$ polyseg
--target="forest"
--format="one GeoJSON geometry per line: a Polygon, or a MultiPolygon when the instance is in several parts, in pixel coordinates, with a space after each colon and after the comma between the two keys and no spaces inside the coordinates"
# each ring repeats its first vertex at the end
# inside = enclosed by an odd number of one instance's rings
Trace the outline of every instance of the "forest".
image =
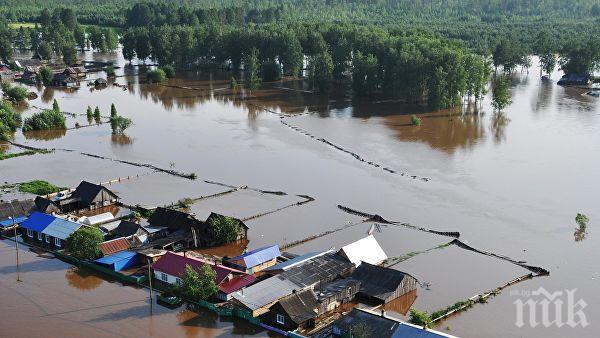
{"type": "Polygon", "coordinates": [[[187,1],[182,6],[170,1],[105,0],[94,5],[82,0],[62,0],[42,4],[35,0],[0,0],[2,14],[6,19],[0,19],[0,57],[8,61],[14,48],[35,50],[45,60],[54,54],[70,64],[75,56],[75,48],[110,52],[117,49],[119,32],[125,58],[129,60],[136,58],[181,68],[215,65],[236,70],[244,69],[249,85],[278,79],[283,75],[306,75],[314,91],[327,91],[334,82],[349,81],[356,95],[380,93],[410,102],[425,101],[435,109],[458,105],[463,97],[478,99],[484,94],[490,70],[499,68],[509,72],[530,66],[530,54],[540,55],[546,73],[558,63],[568,72],[590,73],[600,66],[600,9],[596,0],[561,1],[491,0],[407,1],[403,0],[371,1],[304,0],[296,1],[251,0],[242,4],[232,1],[187,1]],[[11,29],[10,22],[36,22],[35,28],[11,29]]]}

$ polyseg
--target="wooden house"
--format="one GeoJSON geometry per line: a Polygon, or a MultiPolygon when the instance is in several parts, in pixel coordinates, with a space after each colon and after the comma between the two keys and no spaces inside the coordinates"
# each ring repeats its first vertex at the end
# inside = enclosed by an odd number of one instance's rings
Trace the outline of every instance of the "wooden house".
{"type": "Polygon", "coordinates": [[[64,198],[55,201],[58,205],[62,213],[84,210],[93,210],[118,203],[119,197],[113,192],[104,186],[92,183],[83,180],[72,193],[64,198]]]}
{"type": "Polygon", "coordinates": [[[418,283],[417,279],[410,275],[404,272],[363,262],[352,274],[352,278],[361,282],[358,298],[362,301],[374,304],[385,304],[399,297],[417,289],[418,283]]]}
{"type": "Polygon", "coordinates": [[[85,78],[87,73],[87,70],[83,67],[67,67],[63,72],[63,74],[70,77],[79,78],[85,78]]]}
{"type": "Polygon", "coordinates": [[[229,258],[224,261],[224,265],[243,271],[249,274],[253,274],[268,268],[277,264],[277,258],[281,255],[278,244],[273,246],[265,247],[256,249],[235,257],[229,258]]]}
{"type": "Polygon", "coordinates": [[[318,315],[319,303],[312,289],[311,288],[298,291],[294,290],[291,294],[282,298],[269,308],[268,312],[261,316],[261,320],[268,322],[275,326],[288,331],[292,331],[301,328],[307,328],[315,326],[315,320],[318,315]]]}
{"type": "Polygon", "coordinates": [[[81,227],[83,225],[50,215],[39,212],[31,214],[27,220],[21,223],[22,235],[24,240],[33,244],[47,248],[51,250],[56,250],[64,247],[70,235],[81,227]]]}

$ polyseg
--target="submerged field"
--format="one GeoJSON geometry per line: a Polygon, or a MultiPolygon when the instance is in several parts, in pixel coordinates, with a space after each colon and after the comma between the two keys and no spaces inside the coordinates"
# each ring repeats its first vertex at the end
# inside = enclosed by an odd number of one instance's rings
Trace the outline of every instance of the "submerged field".
{"type": "MultiPolygon", "coordinates": [[[[457,111],[425,112],[423,108],[375,98],[355,98],[340,92],[324,97],[304,92],[299,81],[281,81],[253,93],[227,90],[229,75],[216,72],[183,73],[165,85],[140,84],[136,68],[125,67],[118,70],[117,84],[131,83],[127,91],[115,86],[93,91],[84,85],[78,92],[30,87],[40,95],[22,110],[24,118],[57,100],[64,112],[84,113],[87,106],[99,106],[105,116],[113,102],[121,115],[131,118],[135,124],[120,137],[113,136],[108,123],[59,132],[15,134],[14,143],[55,151],[0,161],[0,181],[7,185],[41,178],[58,186],[75,187],[82,179],[97,182],[128,178],[109,186],[128,204],[149,206],[168,205],[184,198],[198,199],[189,208],[200,216],[212,211],[247,219],[249,242],[217,252],[235,253],[271,244],[288,245],[319,233],[320,237],[287,248],[294,254],[339,247],[365,236],[372,226],[362,217],[342,211],[339,205],[426,229],[460,232],[460,240],[469,245],[548,269],[551,275],[519,283],[490,300],[444,322],[437,328],[462,337],[503,337],[524,335],[530,337],[592,336],[593,326],[583,330],[516,328],[512,291],[530,291],[542,286],[552,291],[572,289],[589,304],[600,304],[597,288],[598,239],[594,226],[600,215],[596,202],[600,184],[597,170],[600,166],[600,104],[598,99],[582,95],[583,91],[539,81],[537,68],[513,76],[511,105],[502,117],[493,114],[487,97],[479,114],[457,111]],[[589,235],[582,241],[574,241],[575,213],[584,211],[590,218],[589,235]],[[198,175],[195,181],[114,160],[123,160],[198,175]],[[409,125],[409,115],[419,113],[424,123],[419,128],[409,125]],[[307,195],[315,200],[296,206],[305,199],[307,195]],[[231,190],[236,190],[216,197],[202,198],[231,190]]],[[[57,303],[46,304],[2,302],[2,312],[25,312],[37,307],[41,317],[58,318],[69,325],[85,324],[91,336],[111,335],[105,323],[132,319],[149,334],[187,336],[265,335],[243,324],[224,322],[184,312],[159,311],[159,315],[149,317],[144,291],[126,288],[92,277],[82,278],[98,286],[87,291],[65,286],[81,278],[60,262],[32,257],[25,283],[38,283],[45,272],[51,274],[52,287],[48,292],[57,303]],[[106,293],[119,292],[123,297],[116,313],[106,310],[72,312],[82,304],[62,303],[61,293],[70,296],[81,293],[77,301],[87,302],[87,296],[102,298],[106,293]]],[[[452,246],[437,248],[453,238],[389,224],[373,233],[389,257],[405,257],[393,267],[411,274],[431,285],[418,289],[413,309],[434,311],[507,282],[529,272],[509,262],[452,246]]],[[[0,297],[8,297],[17,287],[30,300],[42,292],[38,285],[17,284],[6,274],[2,274],[0,297]]],[[[88,125],[85,117],[67,118],[67,126],[88,125]]],[[[585,308],[588,319],[600,315],[596,307],[585,308]]],[[[9,273],[13,267],[11,260],[4,258],[2,269],[9,273]]],[[[19,321],[8,320],[9,332],[19,329],[19,321]]],[[[139,330],[119,330],[123,336],[136,336],[139,330]]],[[[2,145],[9,153],[21,150],[13,145],[2,145]]],[[[9,242],[2,242],[2,252],[10,253],[9,242]]],[[[108,304],[95,300],[92,304],[101,309],[108,304]]],[[[115,55],[96,55],[100,59],[113,59],[115,55]]],[[[20,197],[4,193],[0,199],[20,197]]]]}

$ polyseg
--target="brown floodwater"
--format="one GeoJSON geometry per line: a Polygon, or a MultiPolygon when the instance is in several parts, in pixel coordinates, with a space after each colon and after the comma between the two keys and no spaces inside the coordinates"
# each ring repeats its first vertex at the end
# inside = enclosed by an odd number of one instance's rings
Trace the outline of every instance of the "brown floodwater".
{"type": "MultiPolygon", "coordinates": [[[[230,74],[206,71],[183,73],[165,85],[141,84],[137,67],[118,68],[117,84],[132,84],[124,90],[116,85],[94,91],[84,85],[79,91],[29,88],[41,94],[22,112],[25,117],[58,101],[63,111],[84,114],[86,106],[99,106],[106,117],[113,102],[120,114],[131,118],[134,123],[121,138],[113,136],[108,124],[68,130],[58,137],[29,137],[18,131],[14,141],[36,147],[74,150],[27,156],[0,161],[0,181],[12,183],[41,178],[62,186],[76,186],[82,178],[100,183],[117,177],[140,176],[111,186],[131,204],[156,205],[169,204],[186,197],[201,197],[230,189],[203,180],[288,193],[281,196],[242,191],[194,203],[199,213],[213,209],[243,217],[276,209],[298,200],[296,194],[310,195],[315,201],[250,220],[248,249],[271,244],[285,244],[348,225],[357,224],[289,249],[297,253],[342,246],[365,235],[371,224],[360,224],[363,218],[340,210],[338,205],[380,215],[389,220],[405,222],[435,230],[461,232],[461,240],[478,249],[489,251],[549,269],[550,276],[517,283],[489,301],[444,322],[441,326],[462,337],[596,337],[598,330],[600,295],[597,290],[600,279],[597,227],[600,216],[598,192],[600,188],[600,99],[583,95],[584,90],[556,86],[560,73],[555,72],[549,82],[540,81],[537,67],[514,76],[511,91],[513,104],[501,115],[492,113],[489,94],[476,112],[474,107],[436,112],[382,98],[353,98],[339,89],[327,97],[310,93],[296,80],[267,84],[264,90],[251,92],[227,90],[230,74]],[[552,292],[574,288],[589,306],[584,310],[591,325],[585,328],[517,328],[513,292],[530,292],[541,286],[552,292]],[[80,151],[198,175],[198,180],[193,181],[117,162],[82,156],[80,151]],[[581,211],[591,219],[585,239],[576,241],[574,216],[581,211]],[[410,114],[419,114],[424,124],[418,127],[410,126],[410,114]],[[284,118],[259,107],[286,114],[284,118]]],[[[430,290],[419,289],[413,308],[432,311],[500,285],[528,272],[512,263],[449,246],[420,254],[394,266],[430,283],[430,290]]],[[[389,225],[374,235],[390,257],[426,250],[450,240],[445,237],[389,225]]],[[[155,327],[157,335],[214,336],[252,332],[250,327],[215,322],[166,314],[155,327]],[[186,333],[179,323],[188,322],[207,331],[186,333]]],[[[145,325],[159,320],[137,311],[138,304],[121,305],[115,314],[103,318],[122,326],[131,316],[145,325]]],[[[53,283],[70,287],[65,265],[53,283]]],[[[30,305],[9,305],[12,312],[27,313],[30,305]]],[[[67,119],[69,125],[88,123],[79,117],[67,119]]],[[[99,59],[115,59],[123,66],[120,56],[100,55],[99,59]]],[[[30,298],[43,291],[26,290],[21,293],[30,298]]],[[[29,322],[29,330],[43,330],[44,321],[37,328],[29,322]]],[[[90,292],[106,292],[102,284],[90,292]]],[[[130,329],[120,334],[137,337],[130,329]]],[[[105,333],[90,331],[89,336],[101,336],[105,333]]],[[[135,295],[140,291],[119,287],[135,295]]],[[[230,250],[237,252],[244,249],[237,245],[230,250]]],[[[40,274],[48,273],[40,262],[40,274]]],[[[66,333],[70,324],[61,324],[66,333]]]]}

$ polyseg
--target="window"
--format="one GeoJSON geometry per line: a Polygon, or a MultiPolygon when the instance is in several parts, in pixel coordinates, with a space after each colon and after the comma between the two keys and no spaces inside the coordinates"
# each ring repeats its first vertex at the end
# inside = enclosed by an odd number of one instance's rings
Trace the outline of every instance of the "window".
{"type": "Polygon", "coordinates": [[[276,314],[276,322],[279,324],[285,324],[285,318],[284,316],[280,314],[276,314]]]}
{"type": "Polygon", "coordinates": [[[168,278],[167,274],[163,273],[161,273],[161,280],[166,282],[167,280],[168,282],[168,278]]]}
{"type": "Polygon", "coordinates": [[[46,235],[45,236],[46,243],[50,243],[50,236],[46,235]]]}
{"type": "Polygon", "coordinates": [[[29,229],[27,229],[27,233],[28,237],[33,238],[33,231],[29,229]]]}
{"type": "Polygon", "coordinates": [[[54,240],[55,246],[60,247],[61,247],[61,240],[59,238],[55,238],[54,240]]]}
{"type": "Polygon", "coordinates": [[[180,286],[184,285],[183,284],[181,279],[180,278],[176,278],[176,284],[180,286]]]}
{"type": "Polygon", "coordinates": [[[40,241],[44,240],[42,238],[42,234],[43,233],[39,232],[37,234],[37,239],[40,241]]]}

